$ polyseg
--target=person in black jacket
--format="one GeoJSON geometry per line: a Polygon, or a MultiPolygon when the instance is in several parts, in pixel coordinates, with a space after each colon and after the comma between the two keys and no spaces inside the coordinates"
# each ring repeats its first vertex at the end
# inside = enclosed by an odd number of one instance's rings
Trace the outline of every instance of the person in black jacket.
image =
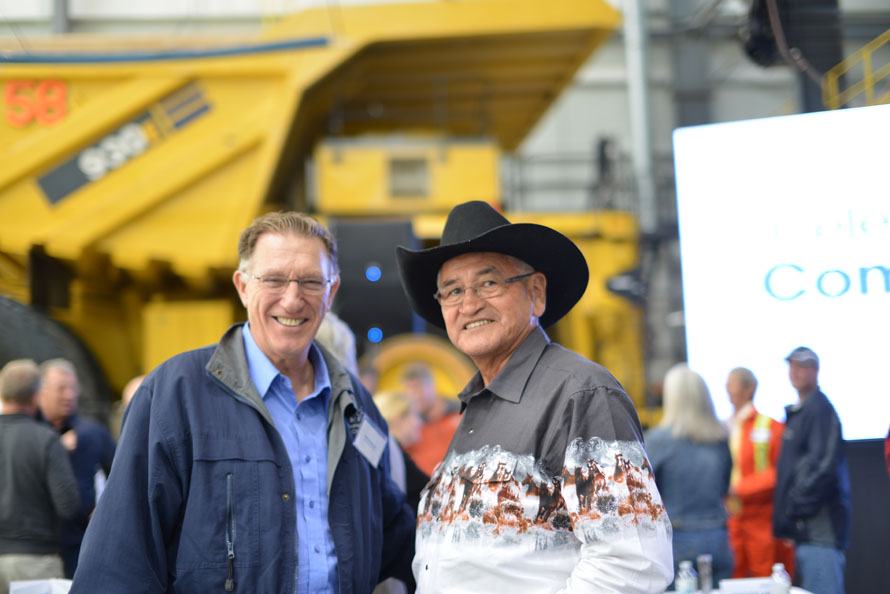
{"type": "Polygon", "coordinates": [[[840,420],[832,404],[818,386],[819,357],[808,347],[797,347],[787,357],[790,381],[799,394],[798,403],[786,407],[786,425],[781,452],[777,465],[777,483],[774,495],[773,529],[776,537],[790,539],[795,543],[796,576],[800,579],[801,587],[816,594],[844,594],[845,550],[849,542],[850,520],[850,483],[840,420]]]}
{"type": "Polygon", "coordinates": [[[77,512],[79,501],[77,484],[66,452],[54,431],[34,419],[40,376],[36,362],[29,360],[16,360],[6,364],[0,374],[0,396],[3,402],[3,413],[0,417],[0,594],[7,594],[10,581],[56,578],[65,577],[60,553],[59,519],[71,517],[77,512]]]}
{"type": "Polygon", "coordinates": [[[65,568],[65,578],[73,578],[77,565],[83,538],[106,477],[109,475],[115,451],[115,443],[107,428],[95,420],[79,415],[77,410],[80,393],[80,385],[77,371],[73,363],[67,359],[55,358],[40,363],[41,385],[38,401],[38,418],[55,430],[68,453],[79,491],[80,505],[77,513],[61,522],[60,532],[62,557],[65,568]]]}

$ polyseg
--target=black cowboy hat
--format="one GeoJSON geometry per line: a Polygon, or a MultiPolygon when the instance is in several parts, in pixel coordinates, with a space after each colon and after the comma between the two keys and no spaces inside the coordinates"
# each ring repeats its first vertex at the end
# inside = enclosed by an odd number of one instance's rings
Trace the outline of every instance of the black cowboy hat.
{"type": "Polygon", "coordinates": [[[437,289],[436,281],[439,270],[446,261],[461,254],[477,252],[495,252],[516,257],[545,275],[547,282],[546,309],[539,322],[544,329],[557,322],[575,305],[587,288],[589,273],[587,263],[581,251],[569,238],[551,228],[542,225],[527,223],[512,223],[484,201],[470,201],[454,207],[447,218],[439,246],[421,250],[410,250],[402,246],[396,248],[397,261],[403,288],[411,306],[417,314],[436,326],[445,328],[440,305],[433,296],[437,289]]]}

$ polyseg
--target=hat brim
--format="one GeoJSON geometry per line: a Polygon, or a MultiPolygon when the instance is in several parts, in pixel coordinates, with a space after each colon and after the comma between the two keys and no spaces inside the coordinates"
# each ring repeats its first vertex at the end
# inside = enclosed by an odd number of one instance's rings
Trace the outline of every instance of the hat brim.
{"type": "Polygon", "coordinates": [[[785,358],[786,362],[794,362],[804,366],[808,366],[818,368],[819,364],[817,360],[812,358],[801,358],[790,356],[785,358]]]}
{"type": "Polygon", "coordinates": [[[547,328],[557,322],[580,300],[587,288],[589,272],[586,260],[576,245],[564,235],[548,227],[530,223],[516,223],[495,228],[468,241],[438,246],[422,250],[410,250],[401,246],[396,247],[396,255],[402,286],[413,310],[428,322],[440,328],[445,328],[440,305],[434,297],[438,272],[445,262],[459,255],[478,252],[493,252],[513,256],[527,263],[547,278],[546,309],[540,320],[541,327],[547,328]]]}

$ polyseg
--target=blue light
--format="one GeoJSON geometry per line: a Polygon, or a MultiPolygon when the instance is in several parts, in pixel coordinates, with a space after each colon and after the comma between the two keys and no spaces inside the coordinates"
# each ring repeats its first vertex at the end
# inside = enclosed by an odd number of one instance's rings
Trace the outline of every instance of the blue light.
{"type": "Polygon", "coordinates": [[[379,328],[373,327],[368,330],[367,335],[368,340],[372,343],[379,343],[383,338],[383,331],[379,328]]]}
{"type": "Polygon", "coordinates": [[[382,272],[379,266],[375,265],[371,265],[366,268],[365,274],[367,279],[371,282],[377,282],[382,277],[382,272]]]}

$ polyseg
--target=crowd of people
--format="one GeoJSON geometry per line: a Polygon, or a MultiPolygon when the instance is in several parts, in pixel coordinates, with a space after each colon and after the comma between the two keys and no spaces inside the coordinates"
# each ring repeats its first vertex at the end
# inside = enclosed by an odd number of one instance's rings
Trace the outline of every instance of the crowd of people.
{"type": "Polygon", "coordinates": [[[14,360],[7,363],[0,374],[0,396],[3,413],[0,417],[0,594],[7,593],[11,581],[50,578],[72,578],[76,570],[82,541],[105,480],[110,472],[116,445],[108,430],[101,424],[76,413],[80,390],[76,367],[67,359],[55,358],[39,364],[29,359],[14,360]]]}
{"type": "Polygon", "coordinates": [[[673,547],[675,566],[682,560],[693,560],[703,554],[711,556],[714,580],[770,576],[773,566],[780,562],[805,590],[818,594],[844,593],[845,552],[850,540],[850,485],[841,427],[836,411],[818,386],[819,358],[809,347],[797,347],[787,357],[790,381],[798,396],[798,401],[786,407],[786,424],[758,412],[753,403],[757,384],[756,376],[743,366],[730,371],[725,388],[735,412],[725,425],[716,418],[710,392],[700,375],[681,363],[667,372],[664,384],[664,414],[660,425],[647,433],[647,451],[673,527],[673,547]]]}
{"type": "Polygon", "coordinates": [[[735,411],[729,421],[718,420],[705,380],[683,363],[665,374],[662,421],[645,432],[628,394],[606,369],[550,340],[545,330],[573,308],[588,286],[588,267],[583,253],[567,237],[544,225],[512,223],[485,202],[472,201],[451,210],[439,246],[416,250],[398,247],[396,257],[404,291],[413,310],[472,360],[478,371],[457,396],[437,394],[433,372],[422,361],[406,366],[397,389],[378,390],[374,368],[358,369],[354,334],[330,311],[340,285],[336,241],[323,224],[300,212],[269,213],[256,219],[238,238],[239,265],[232,278],[248,320],[230,328],[216,345],[177,355],[126,386],[112,436],[104,426],[77,414],[78,372],[68,360],[7,362],[0,376],[0,594],[6,594],[12,580],[72,577],[71,593],[308,592],[334,593],[473,592],[580,592],[661,593],[671,586],[679,562],[710,555],[714,580],[767,575],[780,562],[813,594],[841,594],[850,523],[850,486],[839,417],[818,384],[819,358],[809,347],[795,348],[786,359],[798,402],[788,406],[784,423],[762,414],[753,406],[758,379],[743,366],[729,371],[725,389],[735,411]]]}

